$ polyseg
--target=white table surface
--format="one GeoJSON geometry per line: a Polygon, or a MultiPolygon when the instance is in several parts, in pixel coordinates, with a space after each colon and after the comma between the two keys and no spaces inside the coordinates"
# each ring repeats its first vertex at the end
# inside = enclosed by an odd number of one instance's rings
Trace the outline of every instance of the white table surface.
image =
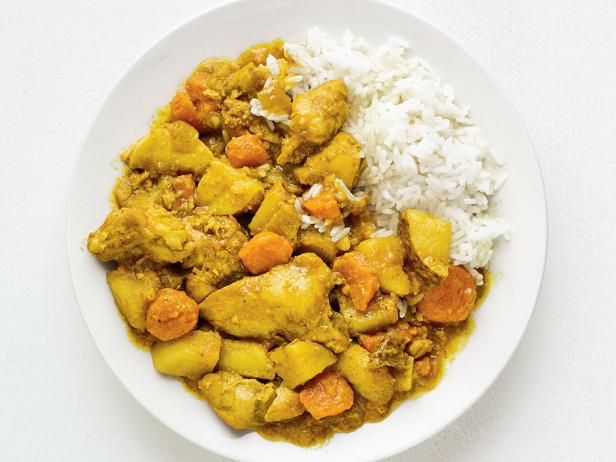
{"type": "MultiPolygon", "coordinates": [[[[390,461],[616,461],[616,186],[616,0],[533,0],[429,1],[396,2],[450,32],[493,75],[520,112],[534,141],[545,178],[549,213],[549,252],[544,284],[532,322],[514,358],[494,386],[467,414],[434,438],[390,461]]],[[[187,442],[157,422],[128,395],[104,363],[85,329],[72,294],[65,259],[64,228],[65,201],[72,168],[85,132],[111,86],[134,58],[162,34],[215,2],[206,0],[162,1],[145,0],[67,1],[0,0],[0,315],[0,460],[5,461],[185,461],[224,460],[187,442]]]]}

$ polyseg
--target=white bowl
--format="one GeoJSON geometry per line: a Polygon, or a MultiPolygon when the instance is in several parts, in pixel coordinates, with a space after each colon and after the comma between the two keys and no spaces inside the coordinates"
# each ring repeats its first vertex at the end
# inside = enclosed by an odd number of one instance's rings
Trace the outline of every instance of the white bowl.
{"type": "Polygon", "coordinates": [[[493,382],[509,360],[523,334],[533,310],[541,282],[546,251],[546,216],[544,192],[537,161],[527,134],[517,114],[495,84],[471,57],[444,33],[409,13],[376,1],[333,0],[246,0],[225,5],[197,16],[165,36],[134,63],[118,83],[103,105],[86,139],[76,167],[67,210],[67,234],[68,256],[75,294],[87,326],[107,363],[132,395],[158,419],[180,435],[205,448],[228,457],[244,461],[275,461],[343,460],[366,461],[386,457],[416,445],[450,424],[475,402],[493,382]],[[465,348],[449,366],[442,381],[435,390],[416,400],[407,401],[381,423],[365,425],[353,433],[337,435],[322,447],[303,449],[290,444],[269,442],[252,432],[236,433],[220,421],[207,405],[187,393],[177,381],[159,376],[152,366],[149,354],[136,348],[130,343],[105,281],[105,269],[83,248],[88,233],[98,227],[109,211],[108,197],[115,179],[120,174],[115,161],[120,151],[146,132],[152,114],[172,97],[178,85],[203,58],[214,56],[233,56],[254,43],[278,37],[290,40],[302,40],[308,28],[315,25],[335,34],[347,28],[377,44],[393,34],[408,40],[416,53],[428,61],[442,78],[453,85],[462,103],[471,105],[474,118],[494,148],[508,160],[509,178],[498,197],[500,212],[512,226],[512,241],[498,244],[491,266],[498,277],[487,300],[475,315],[476,329],[465,348]]]}

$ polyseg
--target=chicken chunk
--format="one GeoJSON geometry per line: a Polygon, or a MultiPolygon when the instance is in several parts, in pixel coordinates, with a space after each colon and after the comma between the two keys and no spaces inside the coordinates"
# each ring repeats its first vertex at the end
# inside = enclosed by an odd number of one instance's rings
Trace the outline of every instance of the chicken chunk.
{"type": "Polygon", "coordinates": [[[238,222],[233,217],[216,217],[200,213],[181,219],[159,206],[154,205],[146,209],[137,207],[123,208],[112,211],[98,230],[90,234],[88,241],[88,249],[102,261],[121,261],[133,258],[145,258],[158,263],[175,263],[180,262],[187,268],[204,265],[217,275],[216,284],[223,281],[225,277],[237,271],[243,275],[237,254],[247,238],[238,222]]]}
{"type": "Polygon", "coordinates": [[[148,171],[152,177],[164,174],[175,174],[179,172],[190,172],[196,175],[201,175],[210,163],[214,157],[210,150],[199,138],[199,132],[190,125],[182,121],[175,121],[155,128],[146,136],[138,141],[127,151],[123,155],[129,167],[142,169],[148,171]]]}
{"type": "Polygon", "coordinates": [[[263,339],[272,339],[278,334],[290,340],[297,339],[313,340],[324,344],[334,351],[338,352],[344,349],[348,343],[348,338],[334,323],[328,296],[334,284],[333,274],[320,258],[313,254],[303,254],[296,257],[288,264],[278,266],[263,275],[244,278],[209,295],[200,305],[201,316],[218,328],[234,336],[243,338],[248,337],[263,339]]]}
{"type": "Polygon", "coordinates": [[[236,429],[253,429],[263,424],[265,415],[276,394],[274,383],[263,384],[254,379],[244,379],[238,373],[222,371],[205,375],[199,382],[199,387],[203,395],[213,408],[217,415],[230,426],[236,429]]]}
{"type": "Polygon", "coordinates": [[[347,118],[349,109],[346,86],[342,80],[331,80],[317,87],[304,94],[298,95],[292,103],[290,129],[290,133],[283,140],[280,154],[276,160],[281,165],[290,164],[299,164],[307,157],[315,152],[318,146],[325,144],[335,135],[347,118]]]}
{"type": "Polygon", "coordinates": [[[330,140],[346,120],[349,110],[347,99],[347,88],[342,80],[330,80],[304,94],[299,95],[293,100],[290,127],[292,132],[298,135],[309,143],[320,146],[330,140]]]}
{"type": "Polygon", "coordinates": [[[323,181],[326,176],[333,174],[344,182],[347,188],[351,189],[355,184],[359,176],[360,164],[360,143],[351,135],[344,132],[339,132],[329,143],[318,152],[307,159],[304,165],[294,168],[293,173],[299,182],[306,185],[312,185],[323,181]]]}

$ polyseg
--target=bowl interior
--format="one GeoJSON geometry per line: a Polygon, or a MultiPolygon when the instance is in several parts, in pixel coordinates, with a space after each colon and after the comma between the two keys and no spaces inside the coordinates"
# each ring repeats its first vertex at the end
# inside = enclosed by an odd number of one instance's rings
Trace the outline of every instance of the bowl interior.
{"type": "Polygon", "coordinates": [[[527,133],[515,112],[496,86],[474,60],[446,35],[413,15],[376,1],[358,0],[261,0],[257,2],[247,0],[229,4],[196,17],[168,34],[139,58],[117,84],[100,111],[86,139],[76,167],[67,210],[67,241],[69,262],[75,293],[85,321],[99,349],[114,372],[134,397],[155,416],[172,429],[195,443],[215,452],[239,460],[302,461],[315,460],[375,460],[414,446],[449,424],[478,399],[504,367],[522,336],[534,307],[542,276],[546,246],[546,218],[544,194],[539,170],[527,133]],[[172,97],[178,85],[201,59],[213,56],[233,56],[254,43],[280,37],[289,40],[302,40],[308,28],[316,25],[333,34],[349,29],[377,45],[392,34],[408,40],[416,53],[427,61],[445,81],[453,85],[461,102],[472,106],[472,115],[495,151],[508,160],[509,179],[497,197],[499,213],[512,225],[512,241],[498,243],[492,266],[497,278],[488,299],[475,316],[476,328],[467,345],[450,365],[444,378],[437,388],[419,399],[406,402],[382,423],[365,425],[351,434],[339,434],[324,446],[306,450],[284,443],[271,443],[252,433],[237,433],[225,426],[205,404],[187,393],[177,381],[162,377],[155,372],[148,353],[137,349],[130,343],[105,281],[104,268],[85,249],[85,239],[104,219],[109,210],[108,197],[115,179],[120,173],[117,158],[120,151],[145,133],[154,112],[172,97]]]}

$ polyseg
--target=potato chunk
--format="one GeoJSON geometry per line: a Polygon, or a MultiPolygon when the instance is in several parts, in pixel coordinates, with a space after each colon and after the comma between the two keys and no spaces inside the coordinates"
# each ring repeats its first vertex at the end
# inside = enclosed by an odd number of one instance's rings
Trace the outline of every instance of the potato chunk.
{"type": "Polygon", "coordinates": [[[152,129],[150,133],[138,141],[124,154],[129,167],[147,170],[153,176],[165,174],[175,174],[179,172],[191,172],[196,175],[201,175],[214,158],[210,150],[199,138],[199,133],[194,127],[182,121],[175,121],[152,129]]]}
{"type": "Polygon", "coordinates": [[[425,212],[413,209],[406,209],[400,215],[400,222],[398,230],[403,246],[412,269],[424,280],[432,284],[439,284],[448,276],[449,250],[451,235],[451,224],[447,221],[436,217],[425,212]]]}
{"type": "Polygon", "coordinates": [[[336,362],[336,356],[328,349],[316,343],[309,341],[294,340],[293,342],[278,348],[270,352],[270,357],[275,364],[277,374],[283,379],[283,383],[288,387],[292,389],[304,383],[321,372],[327,367],[336,362]]]}
{"type": "Polygon", "coordinates": [[[269,380],[273,380],[275,376],[274,364],[268,356],[268,349],[262,344],[255,342],[225,339],[223,340],[218,369],[224,371],[235,372],[245,377],[252,378],[257,378],[269,380]]]}
{"type": "Polygon", "coordinates": [[[263,199],[264,195],[264,186],[259,180],[252,178],[242,169],[235,169],[228,164],[218,160],[214,160],[200,181],[196,191],[198,205],[207,207],[208,212],[214,215],[231,215],[256,209],[263,199]]]}
{"type": "Polygon", "coordinates": [[[353,187],[359,176],[360,162],[360,143],[351,135],[344,132],[339,132],[323,149],[308,158],[303,165],[293,169],[293,173],[299,182],[306,185],[311,185],[322,182],[325,177],[331,174],[342,180],[349,189],[353,187]]]}
{"type": "Polygon", "coordinates": [[[219,334],[213,331],[205,332],[198,329],[178,339],[166,342],[158,342],[153,345],[151,353],[153,364],[156,370],[163,374],[197,379],[212,371],[218,362],[221,349],[221,338],[219,334]]]}
{"type": "Polygon", "coordinates": [[[349,328],[351,335],[355,335],[361,333],[369,333],[376,332],[392,324],[396,323],[399,317],[399,313],[397,303],[399,299],[392,295],[387,296],[383,295],[379,295],[373,299],[366,311],[360,311],[354,308],[352,301],[348,297],[342,296],[338,297],[340,308],[340,312],[344,318],[349,328]]]}
{"type": "Polygon", "coordinates": [[[386,367],[372,368],[369,367],[370,359],[370,353],[356,343],[352,343],[344,353],[340,357],[337,365],[338,369],[343,376],[347,378],[357,392],[365,398],[377,404],[385,404],[389,402],[393,396],[395,381],[386,367]]]}
{"type": "Polygon", "coordinates": [[[383,291],[401,296],[405,296],[411,292],[411,285],[408,277],[403,268],[404,258],[404,251],[399,237],[395,236],[381,238],[372,238],[361,242],[355,249],[365,256],[369,264],[376,269],[380,287],[383,291]]]}
{"type": "Polygon", "coordinates": [[[335,243],[334,243],[327,234],[319,233],[315,228],[310,228],[300,231],[298,235],[299,239],[299,247],[297,251],[299,253],[311,252],[316,254],[324,260],[325,262],[330,263],[334,260],[339,250],[335,243]]]}
{"type": "Polygon", "coordinates": [[[223,371],[205,375],[199,382],[199,387],[203,395],[210,404],[216,413],[222,420],[235,429],[254,429],[265,422],[264,417],[275,396],[275,385],[271,382],[263,384],[254,379],[244,379],[237,373],[223,371]]]}
{"type": "Polygon", "coordinates": [[[265,414],[265,421],[268,422],[284,421],[301,415],[305,409],[302,403],[301,404],[299,393],[293,391],[281,384],[276,390],[276,396],[265,414]]]}
{"type": "Polygon", "coordinates": [[[149,304],[156,298],[156,295],[162,286],[158,276],[155,272],[151,271],[139,272],[134,272],[122,267],[107,273],[107,281],[113,296],[116,305],[130,326],[140,331],[144,331],[146,326],[146,315],[149,304]]]}
{"type": "Polygon", "coordinates": [[[295,197],[286,190],[281,182],[277,181],[267,192],[264,199],[249,225],[249,230],[253,235],[263,231],[270,231],[285,237],[292,242],[296,239],[298,231],[300,227],[300,215],[295,209],[294,205],[295,197]]]}

